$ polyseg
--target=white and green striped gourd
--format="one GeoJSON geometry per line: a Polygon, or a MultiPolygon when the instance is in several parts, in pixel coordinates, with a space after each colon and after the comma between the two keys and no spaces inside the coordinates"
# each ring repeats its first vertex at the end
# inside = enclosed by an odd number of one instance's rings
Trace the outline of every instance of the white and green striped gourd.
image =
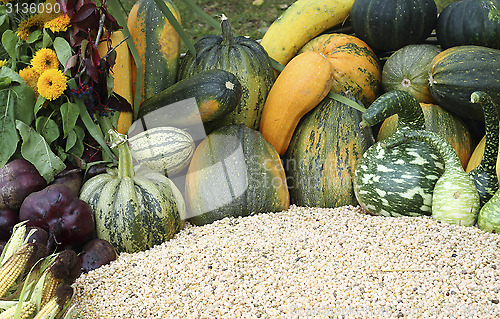
{"type": "Polygon", "coordinates": [[[485,146],[483,156],[479,165],[468,173],[473,180],[479,193],[481,204],[482,207],[495,193],[499,187],[498,179],[496,171],[496,166],[498,154],[499,140],[499,118],[497,106],[492,99],[487,93],[480,91],[476,91],[471,94],[471,102],[476,103],[481,105],[483,110],[485,125],[485,146]]]}
{"type": "MultiPolygon", "coordinates": [[[[444,168],[442,160],[433,148],[424,142],[418,141],[410,141],[392,148],[384,148],[381,144],[385,139],[372,145],[359,159],[355,169],[353,181],[354,191],[359,205],[372,214],[384,216],[418,216],[431,214],[432,194],[436,182],[443,172],[444,168]]],[[[425,129],[425,121],[422,109],[419,103],[409,92],[395,90],[386,93],[376,99],[362,116],[361,126],[373,126],[394,114],[398,114],[398,129],[388,139],[398,136],[403,128],[420,129],[425,129]]]]}
{"type": "Polygon", "coordinates": [[[475,185],[471,177],[464,171],[457,154],[451,145],[445,138],[438,134],[431,131],[406,129],[402,132],[401,136],[393,140],[382,142],[384,147],[389,148],[395,147],[409,141],[417,140],[425,142],[432,146],[442,158],[445,166],[444,173],[440,176],[435,185],[432,196],[432,217],[437,220],[453,224],[468,226],[475,226],[480,207],[479,195],[475,185]]]}
{"type": "Polygon", "coordinates": [[[191,135],[186,131],[179,128],[167,126],[152,128],[131,137],[129,137],[128,141],[133,159],[137,163],[137,167],[141,168],[145,167],[157,172],[170,176],[177,174],[187,167],[195,150],[195,144],[191,135]]]}

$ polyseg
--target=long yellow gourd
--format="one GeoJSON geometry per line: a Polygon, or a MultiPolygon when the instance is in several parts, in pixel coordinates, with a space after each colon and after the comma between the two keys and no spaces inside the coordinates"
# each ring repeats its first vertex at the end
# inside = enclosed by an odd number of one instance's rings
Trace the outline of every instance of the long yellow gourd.
{"type": "MultiPolygon", "coordinates": [[[[466,168],[466,172],[469,172],[475,168],[479,165],[483,157],[485,145],[485,136],[483,136],[483,137],[478,144],[474,150],[469,160],[466,168]]],[[[500,180],[500,152],[499,150],[499,155],[497,158],[496,170],[498,179],[500,180]]]]}
{"type": "Polygon", "coordinates": [[[318,105],[327,95],[332,85],[333,77],[333,69],[330,63],[325,56],[314,51],[307,51],[296,56],[287,64],[274,83],[266,99],[261,117],[260,127],[260,131],[262,135],[277,151],[279,155],[283,155],[286,151],[293,135],[295,129],[302,116],[318,105]]]}
{"type": "MultiPolygon", "coordinates": [[[[113,48],[117,45],[119,46],[115,48],[116,52],[116,56],[115,63],[111,71],[112,73],[114,85],[112,90],[116,93],[127,100],[133,108],[132,66],[133,58],[126,42],[124,41],[119,45],[120,42],[125,39],[123,33],[119,30],[112,33],[110,37],[111,43],[111,47],[113,48]]],[[[118,118],[117,127],[117,131],[122,134],[126,134],[132,123],[133,117],[133,112],[121,112],[118,118]]],[[[107,53],[108,48],[106,42],[101,42],[98,46],[98,51],[101,57],[107,53]]]]}
{"type": "Polygon", "coordinates": [[[284,65],[289,62],[302,47],[306,43],[324,31],[340,24],[346,20],[350,12],[354,0],[297,0],[277,19],[273,22],[262,38],[261,44],[271,58],[284,65]]]}

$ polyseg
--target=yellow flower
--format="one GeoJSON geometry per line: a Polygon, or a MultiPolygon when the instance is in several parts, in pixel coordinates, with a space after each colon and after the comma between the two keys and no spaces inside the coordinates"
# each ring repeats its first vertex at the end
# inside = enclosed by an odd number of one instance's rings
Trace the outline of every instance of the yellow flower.
{"type": "Polygon", "coordinates": [[[67,86],[67,80],[65,75],[60,70],[54,69],[48,69],[42,73],[38,80],[37,85],[38,90],[39,94],[43,97],[48,100],[52,100],[56,99],[61,96],[64,92],[67,86]]]}
{"type": "Polygon", "coordinates": [[[19,75],[24,79],[28,86],[29,86],[33,89],[36,94],[38,94],[37,86],[37,82],[40,75],[39,73],[34,70],[30,65],[29,67],[19,70],[19,75]]]}
{"type": "Polygon", "coordinates": [[[64,14],[53,19],[46,22],[45,21],[44,27],[49,29],[53,32],[62,32],[66,31],[70,23],[70,18],[68,15],[64,14]]]}
{"type": "Polygon", "coordinates": [[[4,4],[8,3],[12,0],[1,0],[4,4]]]}
{"type": "Polygon", "coordinates": [[[37,14],[27,19],[22,21],[19,25],[17,29],[16,33],[21,39],[26,41],[27,40],[29,36],[33,31],[40,30],[43,28],[45,22],[41,14],[37,14]]]}
{"type": "Polygon", "coordinates": [[[6,59],[4,60],[0,60],[0,67],[1,67],[5,66],[8,62],[8,60],[6,59]]]}
{"type": "Polygon", "coordinates": [[[49,69],[59,69],[59,63],[56,52],[51,49],[47,48],[42,48],[36,52],[31,61],[31,64],[35,70],[41,74],[45,71],[49,69]]]}

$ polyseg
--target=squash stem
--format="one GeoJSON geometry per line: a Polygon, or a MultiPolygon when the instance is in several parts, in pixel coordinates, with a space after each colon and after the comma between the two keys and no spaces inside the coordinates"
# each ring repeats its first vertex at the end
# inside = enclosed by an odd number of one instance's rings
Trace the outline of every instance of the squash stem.
{"type": "Polygon", "coordinates": [[[232,29],[227,18],[223,13],[221,18],[222,38],[222,43],[224,46],[228,46],[228,47],[233,45],[234,39],[232,29]]]}
{"type": "Polygon", "coordinates": [[[116,130],[111,129],[108,132],[112,143],[111,148],[118,148],[118,171],[117,176],[121,179],[125,177],[130,177],[131,179],[134,175],[134,172],[132,156],[126,139],[126,135],[118,133],[116,130]]]}

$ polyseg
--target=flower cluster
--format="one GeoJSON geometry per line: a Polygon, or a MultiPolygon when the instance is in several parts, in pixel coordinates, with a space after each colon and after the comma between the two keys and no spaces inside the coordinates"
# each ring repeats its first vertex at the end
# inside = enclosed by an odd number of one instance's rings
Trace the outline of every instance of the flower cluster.
{"type": "Polygon", "coordinates": [[[121,27],[107,10],[106,1],[97,2],[93,0],[0,0],[0,89],[0,114],[9,114],[0,124],[0,167],[20,154],[34,164],[43,177],[49,181],[70,162],[74,165],[81,165],[87,161],[89,156],[86,152],[88,145],[106,152],[108,160],[114,157],[105,142],[102,127],[104,122],[112,126],[116,118],[105,120],[101,117],[110,117],[121,100],[112,93],[111,69],[115,55],[109,54],[112,47],[107,38],[121,27]]]}
{"type": "Polygon", "coordinates": [[[60,69],[59,71],[59,62],[56,52],[48,48],[43,48],[36,52],[31,61],[30,65],[20,70],[19,74],[34,91],[36,95],[40,94],[44,98],[48,100],[54,100],[58,98],[63,94],[67,87],[67,81],[66,77],[60,69]]]}

